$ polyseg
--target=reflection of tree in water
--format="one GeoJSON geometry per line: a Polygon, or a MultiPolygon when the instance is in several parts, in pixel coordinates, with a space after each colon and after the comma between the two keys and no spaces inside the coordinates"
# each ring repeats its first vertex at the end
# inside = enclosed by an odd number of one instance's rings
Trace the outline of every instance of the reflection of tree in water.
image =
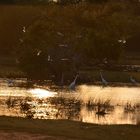
{"type": "Polygon", "coordinates": [[[18,111],[22,114],[27,118],[31,118],[48,119],[52,119],[50,118],[57,119],[66,119],[79,120],[81,107],[81,102],[77,100],[73,99],[64,98],[60,97],[61,98],[57,97],[58,98],[53,97],[45,99],[34,99],[30,97],[28,97],[21,99],[17,99],[10,97],[5,101],[5,102],[8,108],[14,108],[18,107],[18,111]]]}
{"type": "MultiPolygon", "coordinates": [[[[111,105],[110,101],[109,100],[103,101],[97,100],[99,101],[92,100],[85,103],[82,101],[78,100],[74,98],[55,97],[51,97],[46,99],[41,99],[28,97],[24,98],[16,97],[9,97],[6,99],[0,100],[0,105],[5,105],[9,112],[8,112],[9,114],[10,110],[12,115],[12,111],[16,110],[17,114],[14,114],[21,117],[29,118],[29,119],[33,118],[44,119],[64,119],[75,120],[79,121],[82,120],[82,116],[83,117],[81,113],[84,107],[86,112],[83,113],[87,113],[87,117],[88,117],[88,113],[92,115],[96,120],[94,121],[100,120],[99,122],[100,124],[100,121],[106,122],[106,118],[107,120],[109,115],[110,118],[116,106],[111,105]]],[[[121,106],[124,110],[126,117],[129,115],[128,112],[135,116],[133,117],[135,118],[136,117],[140,110],[140,108],[139,104],[134,106],[131,104],[127,104],[123,106],[121,106]],[[131,110],[134,109],[135,109],[135,111],[131,110]]],[[[86,117],[86,114],[83,115],[86,117]]],[[[137,121],[139,120],[137,117],[137,121]]]]}
{"type": "Polygon", "coordinates": [[[64,98],[60,97],[61,98],[51,98],[51,101],[50,101],[53,106],[54,104],[57,110],[56,117],[56,119],[74,119],[79,120],[80,115],[81,105],[80,101],[73,99],[64,98]]]}

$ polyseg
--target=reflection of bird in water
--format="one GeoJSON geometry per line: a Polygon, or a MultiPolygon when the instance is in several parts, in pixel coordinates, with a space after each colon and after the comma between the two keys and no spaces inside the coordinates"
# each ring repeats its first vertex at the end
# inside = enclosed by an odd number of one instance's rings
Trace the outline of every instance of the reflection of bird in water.
{"type": "Polygon", "coordinates": [[[136,84],[138,83],[136,81],[131,75],[130,78],[131,83],[136,84]]]}
{"type": "Polygon", "coordinates": [[[69,89],[71,90],[75,90],[76,82],[77,79],[79,75],[77,74],[73,82],[69,85],[69,89]]]}
{"type": "Polygon", "coordinates": [[[104,78],[101,72],[100,73],[100,74],[102,82],[103,85],[106,86],[108,85],[108,83],[104,78]]]}

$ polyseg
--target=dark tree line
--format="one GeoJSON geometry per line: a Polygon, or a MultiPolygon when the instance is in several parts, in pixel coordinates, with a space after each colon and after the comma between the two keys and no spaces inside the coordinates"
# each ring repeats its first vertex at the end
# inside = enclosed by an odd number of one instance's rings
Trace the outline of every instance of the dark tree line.
{"type": "Polygon", "coordinates": [[[61,73],[73,73],[79,70],[82,65],[88,65],[88,62],[95,62],[102,63],[107,60],[116,62],[120,57],[122,53],[128,44],[128,41],[134,38],[140,31],[140,15],[135,13],[135,8],[128,5],[123,6],[122,3],[113,3],[104,5],[80,4],[76,6],[71,5],[61,6],[50,6],[50,8],[47,7],[46,12],[38,19],[27,28],[26,32],[23,32],[23,36],[22,41],[19,45],[18,51],[20,66],[30,77],[44,78],[49,75],[54,75],[59,81],[61,73]]]}
{"type": "MultiPolygon", "coordinates": [[[[0,0],[0,4],[40,4],[43,3],[41,4],[52,2],[55,0],[0,0]]],[[[60,4],[76,4],[80,2],[84,2],[95,3],[100,3],[110,1],[112,0],[57,0],[57,3],[60,4]]],[[[129,2],[139,2],[139,0],[124,0],[126,1],[122,0],[117,0],[115,1],[120,1],[124,2],[128,1],[129,2]]]]}

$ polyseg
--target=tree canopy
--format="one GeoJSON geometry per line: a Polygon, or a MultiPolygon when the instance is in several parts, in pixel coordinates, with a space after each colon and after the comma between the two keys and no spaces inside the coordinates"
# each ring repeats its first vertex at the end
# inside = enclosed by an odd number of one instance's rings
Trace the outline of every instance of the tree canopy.
{"type": "Polygon", "coordinates": [[[46,73],[50,74],[59,75],[63,72],[72,71],[77,71],[80,66],[84,63],[85,64],[90,61],[97,60],[101,61],[105,59],[117,61],[122,51],[127,45],[127,41],[140,31],[140,16],[135,14],[133,8],[129,5],[116,2],[117,3],[112,3],[96,5],[91,5],[84,3],[79,4],[75,7],[74,5],[69,5],[62,7],[55,5],[46,8],[37,20],[28,27],[24,27],[27,29],[23,33],[23,37],[17,50],[19,55],[20,64],[21,68],[31,76],[37,75],[42,78],[46,73]]]}

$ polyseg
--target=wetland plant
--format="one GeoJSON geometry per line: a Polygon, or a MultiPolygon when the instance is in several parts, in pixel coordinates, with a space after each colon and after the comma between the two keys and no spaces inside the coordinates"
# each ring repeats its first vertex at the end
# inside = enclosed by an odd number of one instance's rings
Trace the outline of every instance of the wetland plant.
{"type": "Polygon", "coordinates": [[[110,111],[114,109],[114,107],[115,106],[111,105],[110,100],[100,101],[102,100],[89,99],[91,100],[88,100],[87,104],[86,102],[86,106],[89,110],[93,109],[94,110],[98,110],[97,113],[99,110],[103,110],[110,111]]]}
{"type": "Polygon", "coordinates": [[[6,104],[8,108],[12,108],[15,107],[16,103],[16,99],[12,99],[10,96],[6,101],[6,104]]]}
{"type": "Polygon", "coordinates": [[[128,102],[128,104],[127,102],[125,106],[124,107],[124,112],[130,113],[128,112],[134,113],[139,106],[135,104],[133,106],[132,104],[128,102]]]}
{"type": "Polygon", "coordinates": [[[20,105],[20,109],[23,114],[25,114],[26,118],[29,118],[30,119],[34,117],[35,112],[31,110],[35,107],[31,105],[33,104],[30,104],[26,101],[23,102],[21,102],[20,105]]]}

